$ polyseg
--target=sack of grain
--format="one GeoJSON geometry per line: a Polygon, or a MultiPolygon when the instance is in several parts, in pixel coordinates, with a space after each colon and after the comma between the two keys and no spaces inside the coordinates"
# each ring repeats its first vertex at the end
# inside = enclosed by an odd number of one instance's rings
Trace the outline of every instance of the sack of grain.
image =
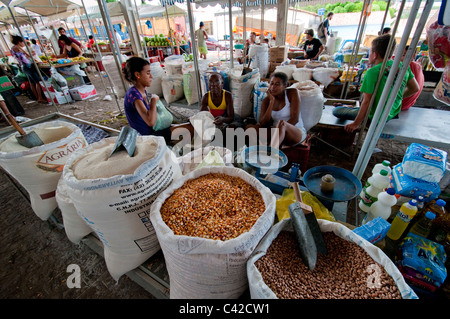
{"type": "Polygon", "coordinates": [[[24,187],[29,194],[32,208],[36,215],[43,220],[47,220],[58,206],[55,197],[58,181],[60,179],[65,163],[72,153],[87,146],[87,143],[80,128],[75,125],[65,121],[56,120],[24,128],[26,132],[34,131],[41,139],[45,145],[29,148],[19,145],[15,137],[19,133],[14,133],[0,141],[0,164],[5,170],[9,174],[17,180],[20,185],[24,187]]]}
{"type": "Polygon", "coordinates": [[[57,203],[62,215],[63,221],[64,229],[69,240],[75,244],[79,244],[82,238],[93,232],[92,228],[88,225],[86,221],[79,215],[71,199],[68,194],[68,190],[63,178],[60,178],[57,188],[56,193],[56,199],[57,203]]]}
{"type": "MultiPolygon", "coordinates": [[[[272,192],[254,177],[238,168],[225,166],[219,167],[215,166],[197,169],[177,180],[161,194],[151,206],[150,218],[159,240],[165,258],[170,280],[170,298],[185,298],[189,299],[204,298],[239,298],[248,287],[246,271],[246,261],[258,243],[272,225],[274,220],[276,199],[272,192]],[[195,187],[190,191],[206,198],[214,198],[218,204],[224,202],[231,205],[238,205],[236,215],[228,215],[230,222],[226,223],[226,218],[211,220],[210,215],[218,216],[210,212],[204,219],[206,224],[201,226],[193,226],[192,231],[197,231],[204,234],[216,234],[220,237],[223,232],[216,228],[217,232],[207,230],[216,227],[221,227],[237,237],[222,240],[190,235],[176,235],[163,219],[163,215],[167,209],[164,205],[167,199],[169,204],[178,199],[170,197],[186,184],[197,182],[197,178],[209,178],[211,174],[225,174],[227,179],[234,178],[239,178],[258,195],[253,198],[258,198],[258,205],[249,204],[252,208],[246,207],[247,200],[243,203],[224,199],[232,193],[240,191],[250,193],[243,185],[232,187],[226,191],[217,185],[229,185],[225,178],[216,184],[217,180],[207,181],[200,187],[195,187]],[[256,210],[259,213],[254,224],[248,222],[249,215],[254,215],[256,210]],[[236,225],[249,227],[240,234],[234,229],[236,225]],[[242,218],[238,223],[234,218],[242,218]],[[215,192],[211,197],[208,192],[215,192]]],[[[189,228],[190,223],[200,221],[193,215],[199,211],[194,209],[182,224],[189,228]]],[[[209,205],[204,205],[200,207],[208,209],[209,205]]],[[[170,215],[175,216],[175,211],[170,215]]]]}
{"type": "Polygon", "coordinates": [[[243,118],[247,118],[247,117],[252,115],[253,111],[252,98],[254,86],[256,83],[260,81],[260,74],[258,69],[253,69],[249,74],[242,75],[242,68],[237,67],[232,69],[229,75],[230,79],[230,90],[232,94],[234,110],[236,114],[237,114],[243,118]]]}
{"type": "Polygon", "coordinates": [[[149,94],[149,95],[154,94],[158,95],[159,97],[163,97],[162,84],[162,77],[167,75],[164,69],[159,62],[155,62],[150,64],[150,70],[152,77],[152,81],[150,87],[146,88],[146,89],[149,94]]]}
{"type": "Polygon", "coordinates": [[[167,103],[172,103],[181,99],[184,97],[183,79],[183,75],[169,75],[167,76],[163,76],[162,79],[162,86],[163,96],[167,103]]]}
{"type": "MultiPolygon", "coordinates": [[[[390,276],[397,287],[397,290],[403,299],[417,299],[417,295],[405,281],[402,275],[391,259],[385,255],[383,251],[341,224],[321,219],[317,219],[322,233],[332,232],[338,237],[355,244],[360,247],[372,258],[374,263],[369,265],[361,275],[365,284],[358,283],[356,287],[359,291],[363,285],[370,287],[371,292],[375,294],[378,299],[384,292],[382,284],[387,278],[381,275],[382,268],[390,276]]],[[[276,293],[264,282],[262,274],[255,264],[261,258],[266,255],[274,240],[278,237],[281,232],[286,231],[293,232],[293,226],[290,218],[281,221],[274,225],[257,247],[254,254],[248,259],[247,266],[250,293],[251,299],[277,299],[276,293]]],[[[303,296],[305,298],[327,298],[327,295],[317,296],[313,295],[318,287],[314,286],[309,289],[303,296]],[[305,294],[307,293],[312,295],[309,297],[305,294]]],[[[316,263],[316,267],[312,273],[305,265],[306,271],[310,274],[320,276],[325,271],[320,272],[316,263]]],[[[326,282],[341,284],[340,281],[330,279],[326,282]]],[[[334,298],[345,298],[342,293],[334,298]]],[[[326,285],[322,277],[322,279],[320,285],[326,285]]],[[[312,284],[312,279],[307,281],[312,284]]],[[[296,271],[296,276],[300,273],[296,271]]],[[[277,282],[281,281],[280,277],[277,282]]],[[[325,291],[324,294],[330,293],[325,291]]],[[[393,292],[391,288],[389,292],[393,292]]],[[[345,290],[350,290],[346,287],[345,290]]],[[[338,249],[336,245],[335,249],[338,249]]]]}
{"type": "Polygon", "coordinates": [[[317,84],[312,81],[303,81],[301,82],[295,83],[290,87],[294,87],[299,90],[301,99],[301,113],[305,129],[308,131],[313,127],[319,122],[323,112],[323,107],[325,100],[323,93],[321,89],[317,84]]]}
{"type": "Polygon", "coordinates": [[[325,88],[330,84],[336,80],[340,75],[339,69],[337,68],[317,68],[313,69],[313,79],[321,83],[325,88]]]}
{"type": "Polygon", "coordinates": [[[312,80],[313,73],[313,69],[305,68],[297,68],[293,73],[292,75],[293,79],[299,82],[310,80],[312,80]]]}
{"type": "Polygon", "coordinates": [[[138,136],[136,140],[136,150],[133,157],[129,157],[128,153],[124,151],[117,152],[109,157],[117,137],[106,138],[89,146],[76,154],[69,159],[63,172],[63,177],[68,189],[68,193],[77,211],[96,233],[104,245],[104,256],[107,267],[112,277],[117,280],[125,273],[137,267],[160,249],[154,229],[149,219],[149,208],[158,195],[175,180],[181,177],[181,171],[174,154],[167,146],[163,138],[154,136],[138,136]]]}

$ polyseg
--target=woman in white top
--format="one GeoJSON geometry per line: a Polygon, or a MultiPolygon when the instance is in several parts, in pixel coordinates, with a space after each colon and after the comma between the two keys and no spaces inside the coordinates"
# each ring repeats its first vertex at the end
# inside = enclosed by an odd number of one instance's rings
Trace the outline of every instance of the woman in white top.
{"type": "MultiPolygon", "coordinates": [[[[304,127],[301,115],[301,102],[299,93],[296,88],[287,88],[288,83],[288,79],[285,73],[280,72],[276,72],[271,75],[267,95],[263,100],[261,106],[261,113],[258,127],[274,127],[278,128],[278,146],[281,147],[281,144],[292,146],[299,144],[305,140],[307,133],[304,127]]],[[[273,135],[272,138],[277,138],[276,134],[273,135]]],[[[271,143],[272,147],[275,144],[271,143]]]]}

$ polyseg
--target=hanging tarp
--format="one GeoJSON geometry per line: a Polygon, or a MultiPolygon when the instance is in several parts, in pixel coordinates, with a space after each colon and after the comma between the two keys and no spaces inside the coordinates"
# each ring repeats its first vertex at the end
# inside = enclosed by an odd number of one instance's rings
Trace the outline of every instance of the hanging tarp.
{"type": "MultiPolygon", "coordinates": [[[[92,20],[95,19],[102,19],[102,16],[100,10],[98,6],[91,6],[86,8],[87,14],[88,15],[84,14],[80,16],[72,16],[67,19],[68,22],[72,23],[80,20],[80,18],[83,20],[87,20],[88,18],[92,20]]],[[[111,18],[123,16],[122,8],[120,6],[120,2],[109,2],[111,3],[106,3],[107,10],[109,15],[111,18]]]]}

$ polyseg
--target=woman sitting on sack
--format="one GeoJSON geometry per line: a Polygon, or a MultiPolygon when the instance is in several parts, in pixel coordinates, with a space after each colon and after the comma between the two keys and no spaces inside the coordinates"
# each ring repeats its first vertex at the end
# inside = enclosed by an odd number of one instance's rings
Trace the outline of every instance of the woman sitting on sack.
{"type": "Polygon", "coordinates": [[[142,135],[152,135],[163,136],[168,144],[170,140],[171,134],[170,127],[159,130],[155,130],[154,127],[157,121],[157,103],[159,98],[156,94],[152,94],[149,100],[147,93],[146,88],[151,86],[152,76],[150,70],[150,62],[140,57],[131,57],[126,62],[122,71],[125,78],[129,83],[134,85],[126,92],[124,103],[125,112],[129,125],[142,135]]]}
{"type": "MultiPolygon", "coordinates": [[[[301,105],[300,95],[297,88],[287,88],[288,82],[288,78],[286,74],[282,72],[276,72],[271,75],[266,97],[263,100],[261,106],[261,113],[259,121],[256,125],[250,125],[245,128],[256,128],[257,130],[275,128],[277,129],[271,138],[271,145],[279,148],[283,145],[294,146],[298,145],[304,141],[307,136],[306,130],[304,127],[300,109],[301,105]]],[[[270,134],[265,135],[270,137],[270,134]]]]}

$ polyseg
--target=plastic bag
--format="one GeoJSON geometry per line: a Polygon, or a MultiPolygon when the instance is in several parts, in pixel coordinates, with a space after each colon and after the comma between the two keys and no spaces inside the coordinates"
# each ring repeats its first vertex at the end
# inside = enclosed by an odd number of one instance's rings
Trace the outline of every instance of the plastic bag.
{"type": "Polygon", "coordinates": [[[158,100],[157,103],[157,118],[153,128],[156,131],[162,130],[168,128],[172,124],[173,120],[173,116],[166,108],[160,100],[158,100]]]}
{"type": "MultiPolygon", "coordinates": [[[[336,220],[334,216],[315,196],[310,193],[305,191],[301,191],[302,200],[306,204],[312,207],[315,215],[317,219],[323,219],[335,222],[336,220]]],[[[288,206],[293,203],[296,201],[294,192],[292,188],[286,188],[283,192],[282,196],[276,202],[276,211],[278,219],[279,220],[290,218],[288,206]]]]}
{"type": "Polygon", "coordinates": [[[416,278],[438,287],[445,281],[447,274],[445,263],[447,257],[443,246],[425,238],[409,233],[405,238],[399,248],[400,254],[398,264],[402,272],[406,274],[408,278],[416,278]]]}
{"type": "Polygon", "coordinates": [[[403,158],[402,164],[403,168],[403,173],[415,178],[424,180],[428,182],[437,183],[439,182],[445,173],[447,161],[447,152],[436,148],[416,143],[412,143],[407,149],[403,158]]]}
{"type": "Polygon", "coordinates": [[[55,67],[51,67],[50,73],[51,72],[52,79],[54,79],[59,86],[61,87],[65,87],[69,84],[67,84],[67,80],[57,71],[55,67]]]}

